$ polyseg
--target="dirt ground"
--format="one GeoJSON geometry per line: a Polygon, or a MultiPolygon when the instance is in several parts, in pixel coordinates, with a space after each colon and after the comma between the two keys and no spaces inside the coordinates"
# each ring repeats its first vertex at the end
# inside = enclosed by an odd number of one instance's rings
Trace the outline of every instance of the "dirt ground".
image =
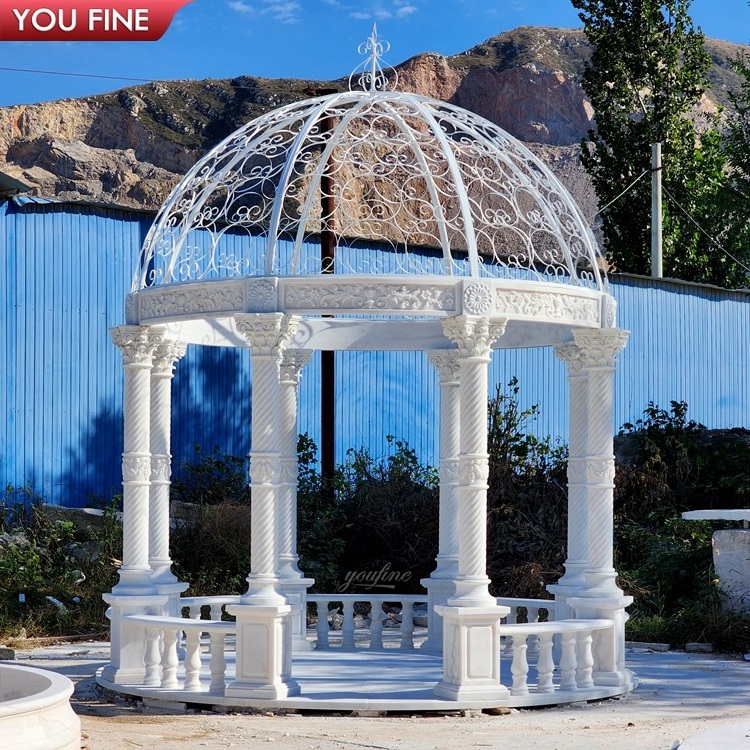
{"type": "MultiPolygon", "coordinates": [[[[382,717],[323,714],[232,714],[208,712],[172,713],[121,700],[112,701],[102,694],[92,675],[106,662],[106,643],[75,643],[17,652],[16,662],[60,671],[77,684],[72,703],[82,722],[82,747],[88,750],[127,750],[134,747],[158,750],[186,750],[190,748],[249,748],[273,745],[288,750],[371,748],[379,750],[423,750],[485,747],[557,750],[674,750],[688,737],[730,724],[746,723],[750,734],[750,663],[728,657],[679,653],[629,653],[629,667],[638,673],[642,685],[633,693],[618,699],[549,709],[517,710],[495,717],[480,712],[442,716],[389,715],[382,717]]],[[[735,750],[727,745],[708,740],[704,750],[735,750]]]]}

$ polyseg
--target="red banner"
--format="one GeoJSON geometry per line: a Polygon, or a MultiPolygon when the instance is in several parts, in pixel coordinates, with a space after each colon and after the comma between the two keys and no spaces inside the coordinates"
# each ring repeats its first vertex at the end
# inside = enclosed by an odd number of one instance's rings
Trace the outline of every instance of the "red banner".
{"type": "Polygon", "coordinates": [[[0,0],[0,41],[155,41],[163,36],[177,11],[192,0],[0,0]]]}

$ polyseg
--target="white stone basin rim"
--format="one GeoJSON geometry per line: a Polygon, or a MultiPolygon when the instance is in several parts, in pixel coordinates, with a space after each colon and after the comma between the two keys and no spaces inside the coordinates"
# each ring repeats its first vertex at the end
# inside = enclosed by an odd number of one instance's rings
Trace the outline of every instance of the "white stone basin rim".
{"type": "Polygon", "coordinates": [[[80,750],[80,719],[71,708],[69,700],[74,688],[73,683],[65,676],[50,671],[18,665],[0,664],[0,733],[3,750],[80,750]]]}

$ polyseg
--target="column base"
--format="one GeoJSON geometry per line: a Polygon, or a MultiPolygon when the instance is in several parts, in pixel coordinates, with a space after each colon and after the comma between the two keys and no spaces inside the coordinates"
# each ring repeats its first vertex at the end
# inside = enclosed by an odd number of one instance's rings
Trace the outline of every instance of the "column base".
{"type": "Polygon", "coordinates": [[[185,582],[181,582],[176,579],[172,582],[166,582],[154,581],[159,595],[167,596],[168,600],[166,606],[166,615],[176,617],[181,616],[181,608],[179,603],[182,594],[189,588],[190,584],[185,582]]]}
{"type": "Polygon", "coordinates": [[[509,690],[500,683],[500,620],[509,613],[510,609],[504,606],[476,607],[438,606],[435,611],[444,619],[443,665],[443,680],[436,685],[433,692],[436,696],[450,700],[468,699],[506,701],[509,697],[509,690]]]}
{"type": "Polygon", "coordinates": [[[449,598],[455,594],[455,582],[454,578],[431,577],[420,580],[421,585],[428,591],[428,637],[421,645],[419,650],[426,653],[433,653],[438,654],[443,652],[443,619],[435,610],[435,606],[443,606],[447,604],[449,598]]]}
{"type": "Polygon", "coordinates": [[[282,579],[279,583],[279,592],[286,597],[287,603],[291,608],[292,652],[305,652],[314,650],[314,644],[307,639],[307,591],[314,583],[314,579],[301,577],[282,579]]]}
{"type": "Polygon", "coordinates": [[[162,614],[168,602],[168,596],[134,596],[111,593],[103,595],[103,599],[110,607],[108,614],[110,621],[110,663],[101,670],[101,677],[111,684],[141,684],[145,677],[145,649],[146,645],[145,630],[143,626],[129,623],[124,617],[133,614],[162,614]]]}
{"type": "Polygon", "coordinates": [[[455,593],[447,600],[447,605],[453,607],[484,608],[497,606],[495,598],[490,595],[489,591],[490,579],[485,576],[458,576],[454,579],[455,587],[455,593]]]}
{"type": "Polygon", "coordinates": [[[151,568],[127,568],[121,567],[118,573],[119,579],[117,584],[112,588],[112,594],[118,596],[129,596],[142,597],[156,594],[156,587],[151,577],[152,573],[151,568]]]}
{"type": "Polygon", "coordinates": [[[240,605],[227,606],[227,611],[236,617],[237,631],[236,679],[225,690],[225,697],[248,698],[264,700],[273,700],[300,695],[300,686],[291,677],[291,653],[292,649],[291,630],[291,607],[287,605],[277,606],[240,605]]]}
{"type": "Polygon", "coordinates": [[[547,585],[546,590],[554,595],[555,607],[555,619],[572,619],[574,616],[573,609],[568,603],[571,598],[578,598],[586,595],[586,589],[584,580],[575,580],[564,581],[565,575],[558,583],[547,585]]]}
{"type": "Polygon", "coordinates": [[[280,582],[278,578],[274,576],[255,576],[251,574],[247,579],[248,583],[248,590],[241,598],[241,603],[244,604],[262,607],[275,607],[282,606],[287,604],[286,597],[278,591],[280,582]]]}

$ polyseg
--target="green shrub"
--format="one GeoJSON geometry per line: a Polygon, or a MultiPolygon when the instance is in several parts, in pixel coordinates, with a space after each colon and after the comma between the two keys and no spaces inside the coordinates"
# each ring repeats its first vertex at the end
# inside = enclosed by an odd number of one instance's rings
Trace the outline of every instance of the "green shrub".
{"type": "Polygon", "coordinates": [[[68,518],[57,507],[45,505],[32,489],[8,487],[0,511],[0,634],[7,637],[86,633],[103,631],[108,626],[104,614],[106,607],[101,595],[114,585],[121,554],[121,525],[117,518],[117,498],[105,506],[104,515],[89,525],[78,524],[68,518]]]}
{"type": "Polygon", "coordinates": [[[536,598],[550,598],[545,586],[557,580],[562,573],[566,553],[567,531],[567,447],[547,437],[540,438],[532,433],[533,422],[539,415],[538,404],[522,410],[518,402],[519,385],[514,377],[504,390],[498,386],[494,397],[489,403],[488,428],[489,476],[488,503],[488,572],[496,594],[536,598]]]}
{"type": "Polygon", "coordinates": [[[747,651],[750,646],[750,618],[727,610],[723,605],[712,565],[712,532],[719,527],[726,527],[728,523],[685,521],[680,515],[684,510],[718,507],[742,507],[750,476],[747,460],[749,449],[745,431],[710,431],[687,416],[687,404],[673,401],[668,412],[650,402],[642,418],[634,424],[625,424],[615,443],[619,459],[615,482],[614,507],[615,563],[623,590],[635,597],[626,631],[630,639],[668,642],[679,647],[690,641],[708,641],[730,651],[747,651]],[[732,495],[725,491],[727,475],[732,477],[732,495]]]}

